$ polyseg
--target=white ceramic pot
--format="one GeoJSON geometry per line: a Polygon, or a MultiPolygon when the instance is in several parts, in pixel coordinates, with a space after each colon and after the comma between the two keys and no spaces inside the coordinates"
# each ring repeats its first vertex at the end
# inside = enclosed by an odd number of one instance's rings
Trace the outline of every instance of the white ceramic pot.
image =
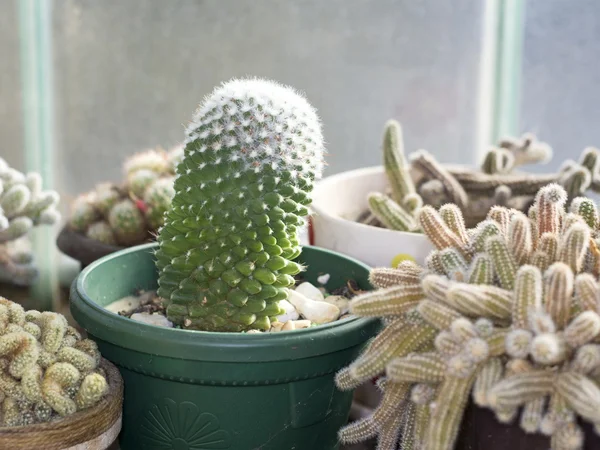
{"type": "Polygon", "coordinates": [[[394,266],[403,259],[410,258],[421,264],[433,248],[431,244],[423,234],[397,231],[371,226],[355,222],[356,218],[368,208],[367,194],[374,191],[384,192],[388,188],[383,166],[378,166],[348,171],[325,178],[315,185],[312,207],[310,244],[339,252],[359,260],[372,267],[387,267],[394,266]]]}

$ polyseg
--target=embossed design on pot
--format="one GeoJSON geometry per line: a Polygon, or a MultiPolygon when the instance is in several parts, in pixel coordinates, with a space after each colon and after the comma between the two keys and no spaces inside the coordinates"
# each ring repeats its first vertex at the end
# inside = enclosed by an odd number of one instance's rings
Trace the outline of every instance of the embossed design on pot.
{"type": "Polygon", "coordinates": [[[219,419],[210,413],[201,413],[196,404],[188,401],[178,403],[169,398],[165,398],[158,404],[154,404],[144,415],[140,430],[140,434],[144,449],[151,450],[216,450],[229,449],[231,445],[231,439],[228,432],[220,428],[219,419]]]}

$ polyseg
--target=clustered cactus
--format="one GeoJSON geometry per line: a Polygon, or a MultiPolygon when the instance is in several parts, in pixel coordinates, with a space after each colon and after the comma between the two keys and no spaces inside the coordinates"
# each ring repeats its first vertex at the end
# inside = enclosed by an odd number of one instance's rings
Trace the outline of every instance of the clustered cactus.
{"type": "Polygon", "coordinates": [[[541,142],[530,132],[517,139],[511,138],[503,139],[488,151],[479,170],[458,167],[440,164],[428,151],[420,150],[411,154],[407,163],[404,151],[402,128],[397,121],[391,120],[386,123],[383,142],[383,161],[390,188],[390,193],[373,192],[368,197],[370,214],[361,219],[367,223],[401,231],[422,231],[416,218],[422,205],[429,205],[437,208],[446,203],[455,203],[461,210],[467,226],[473,226],[483,219],[492,206],[502,206],[526,212],[533,202],[536,192],[542,187],[550,183],[558,183],[567,190],[569,201],[578,196],[582,196],[589,189],[600,193],[600,151],[594,147],[585,148],[578,162],[569,160],[564,163],[558,173],[546,174],[536,174],[514,171],[524,165],[549,162],[553,150],[545,143],[541,142]]]}
{"type": "Polygon", "coordinates": [[[528,214],[501,206],[492,207],[485,220],[473,228],[467,228],[458,205],[447,204],[438,209],[424,205],[418,216],[419,224],[436,249],[429,255],[424,268],[411,261],[403,261],[396,269],[380,268],[371,270],[371,282],[378,290],[355,297],[350,304],[350,311],[357,316],[381,317],[386,326],[356,361],[338,373],[336,381],[340,389],[351,389],[383,373],[379,383],[383,391],[383,400],[372,416],[349,425],[340,431],[341,441],[356,442],[378,435],[380,450],[394,450],[401,436],[403,449],[450,450],[454,447],[465,407],[468,402],[493,410],[498,422],[516,423],[527,433],[541,433],[548,436],[552,450],[575,450],[583,448],[584,434],[577,420],[589,421],[600,434],[600,221],[596,205],[589,198],[577,197],[567,206],[567,191],[560,185],[552,183],[540,189],[528,214]]]}
{"type": "Polygon", "coordinates": [[[83,339],[76,329],[68,325],[67,320],[61,314],[50,312],[26,311],[18,304],[0,297],[0,424],[5,427],[22,426],[56,420],[97,404],[109,392],[105,372],[99,365],[101,356],[95,343],[88,339],[83,339]]]}
{"type": "Polygon", "coordinates": [[[120,186],[108,182],[97,185],[94,190],[80,195],[73,201],[69,223],[69,228],[90,238],[106,244],[128,246],[140,244],[163,224],[165,211],[170,207],[174,191],[173,184],[175,176],[175,168],[183,156],[183,146],[176,146],[167,152],[159,148],[138,153],[128,158],[124,163],[125,183],[120,186]]]}
{"type": "Polygon", "coordinates": [[[247,79],[230,81],[216,88],[198,109],[188,127],[184,158],[177,169],[173,202],[158,237],[159,248],[156,254],[159,282],[158,295],[166,301],[168,319],[184,328],[213,331],[269,330],[275,317],[284,312],[277,302],[288,297],[287,288],[294,285],[294,276],[303,268],[292,260],[300,254],[299,231],[304,224],[314,180],[321,176],[323,165],[323,141],[320,122],[315,110],[301,95],[292,89],[266,80],[247,79]]]}
{"type": "Polygon", "coordinates": [[[52,225],[60,220],[60,215],[56,208],[60,197],[55,191],[47,190],[42,190],[42,180],[40,174],[33,172],[24,174],[13,168],[9,167],[5,160],[0,157],[0,281],[12,283],[18,285],[30,285],[35,279],[38,273],[26,239],[28,233],[37,225],[52,225]]]}

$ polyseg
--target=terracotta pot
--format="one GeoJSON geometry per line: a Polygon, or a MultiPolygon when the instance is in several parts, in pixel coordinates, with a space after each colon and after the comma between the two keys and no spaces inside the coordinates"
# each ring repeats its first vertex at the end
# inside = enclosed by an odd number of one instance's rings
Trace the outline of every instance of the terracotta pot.
{"type": "Polygon", "coordinates": [[[28,426],[0,428],[0,448],[14,450],[31,450],[35,449],[54,450],[104,450],[110,447],[115,441],[121,429],[122,417],[123,381],[117,368],[104,358],[101,363],[107,374],[109,386],[109,393],[95,406],[54,422],[36,424],[28,426]]]}

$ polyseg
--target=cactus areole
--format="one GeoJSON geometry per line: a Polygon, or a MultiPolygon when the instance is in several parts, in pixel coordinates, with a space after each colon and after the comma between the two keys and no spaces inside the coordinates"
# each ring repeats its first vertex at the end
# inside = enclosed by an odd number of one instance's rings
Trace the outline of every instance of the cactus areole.
{"type": "Polygon", "coordinates": [[[177,169],[174,198],[158,236],[159,248],[156,253],[156,261],[159,272],[159,295],[166,300],[168,319],[185,328],[209,331],[242,331],[252,329],[266,330],[270,328],[270,319],[282,312],[277,302],[288,297],[287,288],[294,284],[293,276],[301,271],[301,266],[293,261],[301,252],[298,233],[304,222],[314,181],[322,174],[324,149],[320,122],[315,110],[301,95],[290,88],[266,80],[244,79],[227,82],[216,88],[200,105],[186,131],[185,154],[177,169]]]}

